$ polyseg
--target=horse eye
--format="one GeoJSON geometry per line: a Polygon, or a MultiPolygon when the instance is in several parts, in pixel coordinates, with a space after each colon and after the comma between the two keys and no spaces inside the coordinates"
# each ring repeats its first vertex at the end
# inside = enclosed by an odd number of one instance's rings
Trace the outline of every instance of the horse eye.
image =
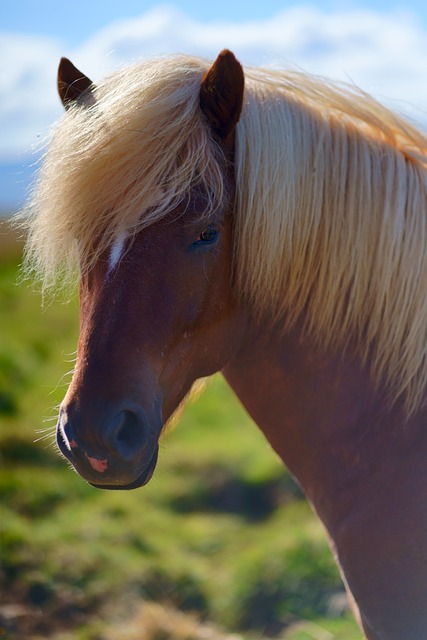
{"type": "Polygon", "coordinates": [[[218,229],[213,225],[209,225],[203,230],[197,238],[195,244],[212,244],[217,240],[219,233],[218,229]]]}

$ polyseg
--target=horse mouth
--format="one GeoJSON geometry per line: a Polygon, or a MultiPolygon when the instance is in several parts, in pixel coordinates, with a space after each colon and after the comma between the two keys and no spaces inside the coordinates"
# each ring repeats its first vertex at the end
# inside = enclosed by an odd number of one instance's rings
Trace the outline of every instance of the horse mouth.
{"type": "Polygon", "coordinates": [[[135,480],[130,483],[126,484],[102,484],[91,482],[89,482],[90,485],[96,488],[108,490],[130,490],[139,488],[143,486],[149,482],[152,477],[157,464],[158,456],[158,445],[154,451],[152,456],[149,462],[146,466],[142,472],[135,480]]]}

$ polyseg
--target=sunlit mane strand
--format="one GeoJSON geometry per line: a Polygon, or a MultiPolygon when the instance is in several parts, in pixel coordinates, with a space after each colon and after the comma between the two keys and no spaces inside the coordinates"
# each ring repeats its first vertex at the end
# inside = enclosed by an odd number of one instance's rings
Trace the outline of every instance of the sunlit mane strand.
{"type": "MultiPolygon", "coordinates": [[[[371,358],[374,380],[387,380],[392,398],[404,394],[409,411],[420,405],[427,382],[427,140],[418,130],[362,93],[347,87],[338,87],[298,72],[246,71],[245,102],[236,135],[235,280],[237,293],[260,316],[266,314],[289,328],[304,313],[307,331],[323,345],[356,344],[363,358],[371,358]]],[[[26,218],[29,236],[27,251],[28,264],[42,273],[47,287],[60,273],[66,277],[78,263],[81,272],[90,268],[104,250],[117,245],[118,239],[156,222],[181,203],[197,188],[206,194],[206,216],[220,206],[225,193],[221,157],[198,106],[201,79],[209,63],[183,56],[142,63],[119,72],[97,85],[94,106],[71,107],[55,129],[26,218]]]]}
{"type": "Polygon", "coordinates": [[[135,233],[159,220],[185,200],[195,188],[206,197],[206,217],[220,206],[224,195],[224,188],[219,149],[212,141],[199,108],[199,87],[208,63],[187,57],[140,63],[117,73],[98,84],[94,92],[96,102],[91,106],[73,105],[57,125],[42,165],[32,200],[24,215],[28,227],[27,266],[42,274],[45,288],[73,277],[77,266],[82,273],[87,271],[104,251],[123,235],[135,233]]]}
{"type": "Polygon", "coordinates": [[[388,381],[391,399],[404,394],[409,412],[419,406],[427,386],[427,140],[420,132],[364,94],[348,87],[338,87],[299,73],[284,74],[254,70],[246,76],[246,103],[237,133],[236,167],[237,173],[237,203],[235,216],[237,285],[240,293],[260,315],[268,313],[288,328],[304,313],[307,331],[325,347],[355,343],[363,358],[370,358],[374,379],[388,381]]]}

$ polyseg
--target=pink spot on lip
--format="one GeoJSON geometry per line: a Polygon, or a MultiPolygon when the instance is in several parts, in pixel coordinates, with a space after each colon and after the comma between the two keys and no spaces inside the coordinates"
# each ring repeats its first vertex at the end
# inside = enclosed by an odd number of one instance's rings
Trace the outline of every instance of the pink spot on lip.
{"type": "Polygon", "coordinates": [[[73,448],[78,448],[78,446],[75,440],[70,440],[69,443],[70,447],[73,448]]]}
{"type": "Polygon", "coordinates": [[[102,460],[91,457],[86,454],[85,455],[90,464],[92,468],[100,473],[102,473],[107,469],[108,465],[108,460],[106,459],[102,460]]]}

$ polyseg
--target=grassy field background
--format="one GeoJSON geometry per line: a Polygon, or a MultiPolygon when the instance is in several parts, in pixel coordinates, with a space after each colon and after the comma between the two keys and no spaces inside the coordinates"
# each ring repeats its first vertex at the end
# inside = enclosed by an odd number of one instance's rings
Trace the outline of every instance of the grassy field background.
{"type": "Polygon", "coordinates": [[[0,607],[0,638],[74,640],[204,640],[280,638],[288,640],[354,640],[362,637],[348,611],[343,588],[320,525],[294,482],[218,374],[198,401],[188,405],[178,427],[163,441],[158,468],[152,482],[145,488],[129,492],[106,492],[89,487],[58,455],[53,444],[56,408],[65,393],[77,340],[78,308],[76,297],[66,304],[58,300],[42,310],[40,296],[27,284],[18,285],[21,246],[3,223],[0,227],[0,393],[2,601],[0,607]]]}

